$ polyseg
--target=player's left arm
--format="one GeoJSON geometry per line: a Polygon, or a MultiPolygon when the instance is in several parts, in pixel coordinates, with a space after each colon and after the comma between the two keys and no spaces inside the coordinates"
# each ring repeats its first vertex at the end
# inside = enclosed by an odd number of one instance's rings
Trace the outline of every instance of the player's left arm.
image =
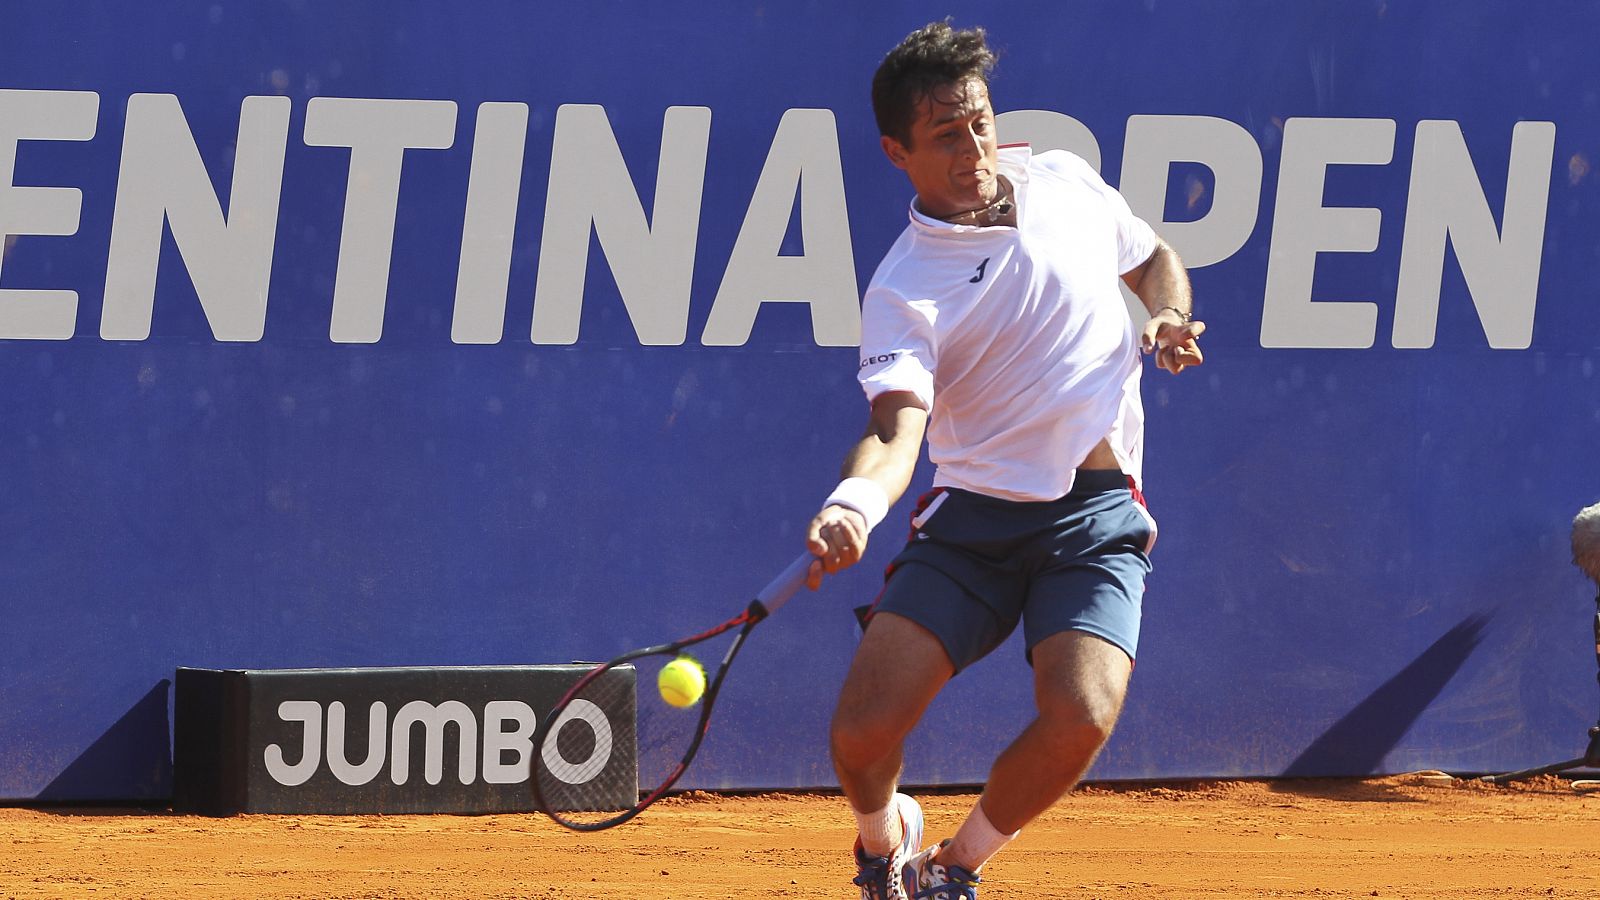
{"type": "Polygon", "coordinates": [[[1204,322],[1192,319],[1192,291],[1186,271],[1177,253],[1163,241],[1158,239],[1156,248],[1147,260],[1121,277],[1151,315],[1143,331],[1142,345],[1145,352],[1155,351],[1157,365],[1175,374],[1187,367],[1203,363],[1204,358],[1196,340],[1205,330],[1204,322]]]}

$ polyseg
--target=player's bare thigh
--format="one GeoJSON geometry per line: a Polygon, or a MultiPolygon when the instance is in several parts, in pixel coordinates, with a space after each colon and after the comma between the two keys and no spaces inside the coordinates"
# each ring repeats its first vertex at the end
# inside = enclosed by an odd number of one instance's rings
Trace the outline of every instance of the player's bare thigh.
{"type": "Polygon", "coordinates": [[[1090,725],[1109,734],[1121,711],[1132,669],[1132,662],[1123,650],[1103,639],[1082,631],[1071,630],[1058,633],[1039,642],[1033,649],[1035,696],[1041,720],[1067,727],[1090,725]]]}
{"type": "Polygon", "coordinates": [[[953,668],[940,641],[924,627],[891,612],[880,612],[874,615],[857,650],[843,687],[835,717],[835,729],[857,730],[869,728],[879,731],[879,739],[897,740],[909,732],[933,698],[953,674],[953,668]]]}

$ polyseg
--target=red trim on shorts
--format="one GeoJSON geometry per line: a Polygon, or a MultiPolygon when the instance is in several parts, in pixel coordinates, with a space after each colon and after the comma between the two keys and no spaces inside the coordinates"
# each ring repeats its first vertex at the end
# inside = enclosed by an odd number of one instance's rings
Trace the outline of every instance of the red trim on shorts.
{"type": "MultiPolygon", "coordinates": [[[[1132,475],[1126,475],[1126,479],[1128,483],[1129,490],[1133,500],[1141,507],[1145,509],[1147,518],[1149,518],[1148,509],[1148,505],[1144,496],[1137,483],[1132,475]]],[[[1136,668],[1137,662],[1136,658],[1130,658],[1130,672],[1136,668]]]]}
{"type": "Polygon", "coordinates": [[[1146,499],[1132,475],[1125,475],[1128,487],[1134,501],[1147,510],[1149,509],[1146,499]]]}
{"type": "MultiPolygon", "coordinates": [[[[889,580],[898,568],[892,561],[885,569],[883,579],[884,583],[869,605],[856,609],[858,621],[864,630],[876,613],[878,606],[887,590],[889,580]]],[[[908,521],[913,521],[922,515],[935,499],[947,491],[946,487],[936,487],[920,496],[914,509],[909,517],[908,521]]],[[[907,542],[915,540],[918,529],[914,525],[908,527],[907,542]]]]}

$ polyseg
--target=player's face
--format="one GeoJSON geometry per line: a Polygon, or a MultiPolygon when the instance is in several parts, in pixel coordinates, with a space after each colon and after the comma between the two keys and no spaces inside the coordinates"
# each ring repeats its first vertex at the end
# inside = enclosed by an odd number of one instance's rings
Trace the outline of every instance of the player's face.
{"type": "Polygon", "coordinates": [[[977,78],[936,88],[924,101],[910,133],[910,145],[904,145],[892,137],[882,137],[883,148],[893,164],[905,171],[917,194],[920,208],[928,215],[942,217],[987,206],[994,201],[998,187],[996,164],[998,147],[993,112],[986,86],[977,78]]]}

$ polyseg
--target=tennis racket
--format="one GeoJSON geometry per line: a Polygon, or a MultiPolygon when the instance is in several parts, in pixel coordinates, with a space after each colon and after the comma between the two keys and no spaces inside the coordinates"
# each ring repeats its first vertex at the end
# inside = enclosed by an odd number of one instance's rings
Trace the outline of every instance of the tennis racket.
{"type": "Polygon", "coordinates": [[[687,769],[703,742],[722,683],[750,631],[785,603],[802,587],[813,555],[803,553],[753,599],[742,613],[709,629],[683,639],[631,651],[590,669],[568,690],[542,720],[534,733],[530,783],[536,807],[562,826],[579,831],[597,831],[625,823],[664,796],[687,769]],[[687,651],[737,629],[714,672],[708,670],[705,691],[696,706],[673,708],[658,694],[656,678],[661,669],[687,651]],[[637,721],[636,740],[631,744],[615,733],[612,721],[637,721]]]}

